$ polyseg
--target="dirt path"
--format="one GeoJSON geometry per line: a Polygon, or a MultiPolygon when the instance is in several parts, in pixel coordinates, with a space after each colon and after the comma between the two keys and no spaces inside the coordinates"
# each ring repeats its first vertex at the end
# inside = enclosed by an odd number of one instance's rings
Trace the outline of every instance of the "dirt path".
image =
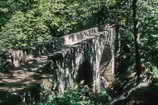
{"type": "Polygon", "coordinates": [[[0,91],[5,91],[12,92],[16,91],[21,90],[35,83],[40,83],[42,79],[50,77],[49,76],[49,74],[47,74],[41,73],[40,69],[45,65],[47,61],[47,57],[46,56],[42,56],[40,57],[34,58],[27,62],[27,64],[23,65],[23,66],[16,69],[11,69],[9,73],[0,73],[0,91]]]}

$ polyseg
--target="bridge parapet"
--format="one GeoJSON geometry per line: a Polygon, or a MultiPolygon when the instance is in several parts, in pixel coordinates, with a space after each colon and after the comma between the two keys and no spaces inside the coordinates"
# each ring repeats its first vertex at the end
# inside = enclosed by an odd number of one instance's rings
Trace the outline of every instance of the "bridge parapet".
{"type": "Polygon", "coordinates": [[[111,28],[106,26],[104,27],[102,27],[102,31],[99,31],[101,30],[97,27],[92,28],[78,32],[69,34],[67,35],[61,36],[63,37],[56,38],[48,43],[47,44],[48,47],[52,46],[51,47],[51,48],[53,51],[57,51],[61,49],[62,48],[68,46],[66,47],[73,46],[75,44],[79,43],[85,40],[93,38],[97,36],[101,36],[99,35],[102,34],[106,35],[106,39],[110,40],[108,39],[112,37],[109,36],[109,34],[107,34],[111,28]]]}

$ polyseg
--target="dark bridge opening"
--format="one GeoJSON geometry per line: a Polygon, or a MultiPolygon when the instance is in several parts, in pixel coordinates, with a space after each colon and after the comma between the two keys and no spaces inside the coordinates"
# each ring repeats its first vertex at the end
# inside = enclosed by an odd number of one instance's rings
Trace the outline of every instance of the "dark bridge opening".
{"type": "Polygon", "coordinates": [[[93,70],[91,65],[90,65],[89,61],[84,61],[79,67],[77,78],[77,82],[80,83],[83,81],[83,85],[88,85],[86,86],[92,87],[93,81],[93,70]]]}

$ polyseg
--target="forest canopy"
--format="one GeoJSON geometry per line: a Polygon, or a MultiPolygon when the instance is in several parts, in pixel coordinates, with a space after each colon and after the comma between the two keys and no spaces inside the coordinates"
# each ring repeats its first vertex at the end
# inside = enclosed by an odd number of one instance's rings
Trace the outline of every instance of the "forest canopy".
{"type": "Polygon", "coordinates": [[[38,44],[36,43],[48,42],[46,41],[51,40],[55,37],[58,37],[64,35],[68,33],[77,31],[91,26],[96,25],[94,19],[93,15],[98,12],[99,4],[95,0],[87,1],[83,1],[61,0],[1,0],[0,3],[0,36],[1,38],[0,42],[2,46],[0,47],[3,48],[16,48],[32,46],[38,44]]]}

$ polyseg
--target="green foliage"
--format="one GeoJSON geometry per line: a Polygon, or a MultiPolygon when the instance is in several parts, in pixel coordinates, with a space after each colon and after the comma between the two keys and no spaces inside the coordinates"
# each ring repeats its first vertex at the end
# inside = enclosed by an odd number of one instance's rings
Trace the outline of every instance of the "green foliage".
{"type": "Polygon", "coordinates": [[[87,27],[91,26],[94,20],[89,18],[93,17],[92,16],[92,14],[96,13],[97,11],[98,6],[94,0],[86,1],[82,1],[60,0],[11,0],[13,1],[8,0],[6,1],[1,1],[4,5],[0,6],[0,18],[0,35],[1,41],[0,39],[0,44],[2,44],[1,49],[4,48],[4,49],[8,48],[8,49],[12,48],[17,49],[24,47],[30,47],[35,45],[39,43],[47,42],[49,40],[53,39],[53,37],[57,37],[68,33],[77,31],[87,27]]]}
{"type": "Polygon", "coordinates": [[[32,86],[23,91],[22,93],[18,94],[6,92],[0,92],[0,104],[5,105],[11,105],[9,104],[16,105],[109,105],[110,101],[111,103],[111,98],[107,92],[108,91],[103,91],[99,93],[94,93],[87,88],[74,88],[68,89],[66,90],[62,93],[55,91],[50,91],[48,96],[40,96],[42,98],[39,98],[39,93],[43,91],[40,89],[39,85],[32,85],[32,86]]]}
{"type": "Polygon", "coordinates": [[[37,105],[97,105],[95,104],[100,105],[108,105],[111,99],[109,95],[108,96],[107,92],[103,92],[99,93],[96,94],[91,92],[90,90],[89,92],[89,89],[84,88],[82,89],[70,89],[66,90],[64,93],[59,93],[50,95],[47,100],[45,100],[37,105]]]}
{"type": "MultiPolygon", "coordinates": [[[[137,7],[138,7],[137,10],[136,19],[138,24],[137,25],[138,35],[137,39],[142,66],[151,70],[151,66],[157,66],[157,53],[158,51],[156,46],[158,41],[157,34],[158,33],[157,30],[158,12],[157,8],[155,8],[158,4],[157,0],[152,0],[148,1],[142,0],[138,0],[137,7]]],[[[113,6],[112,12],[113,10],[118,11],[113,13],[116,18],[115,23],[119,25],[119,43],[115,42],[118,44],[120,44],[120,46],[117,46],[119,50],[116,52],[118,57],[118,60],[120,64],[119,67],[122,73],[123,72],[129,71],[131,72],[136,71],[134,67],[135,67],[135,49],[133,32],[133,28],[132,23],[133,25],[132,18],[133,20],[132,15],[133,15],[131,10],[132,8],[132,1],[128,1],[122,0],[124,1],[118,2],[113,6]]]]}
{"type": "Polygon", "coordinates": [[[157,67],[153,67],[152,74],[153,72],[153,78],[154,78],[158,79],[158,68],[157,67]]]}

